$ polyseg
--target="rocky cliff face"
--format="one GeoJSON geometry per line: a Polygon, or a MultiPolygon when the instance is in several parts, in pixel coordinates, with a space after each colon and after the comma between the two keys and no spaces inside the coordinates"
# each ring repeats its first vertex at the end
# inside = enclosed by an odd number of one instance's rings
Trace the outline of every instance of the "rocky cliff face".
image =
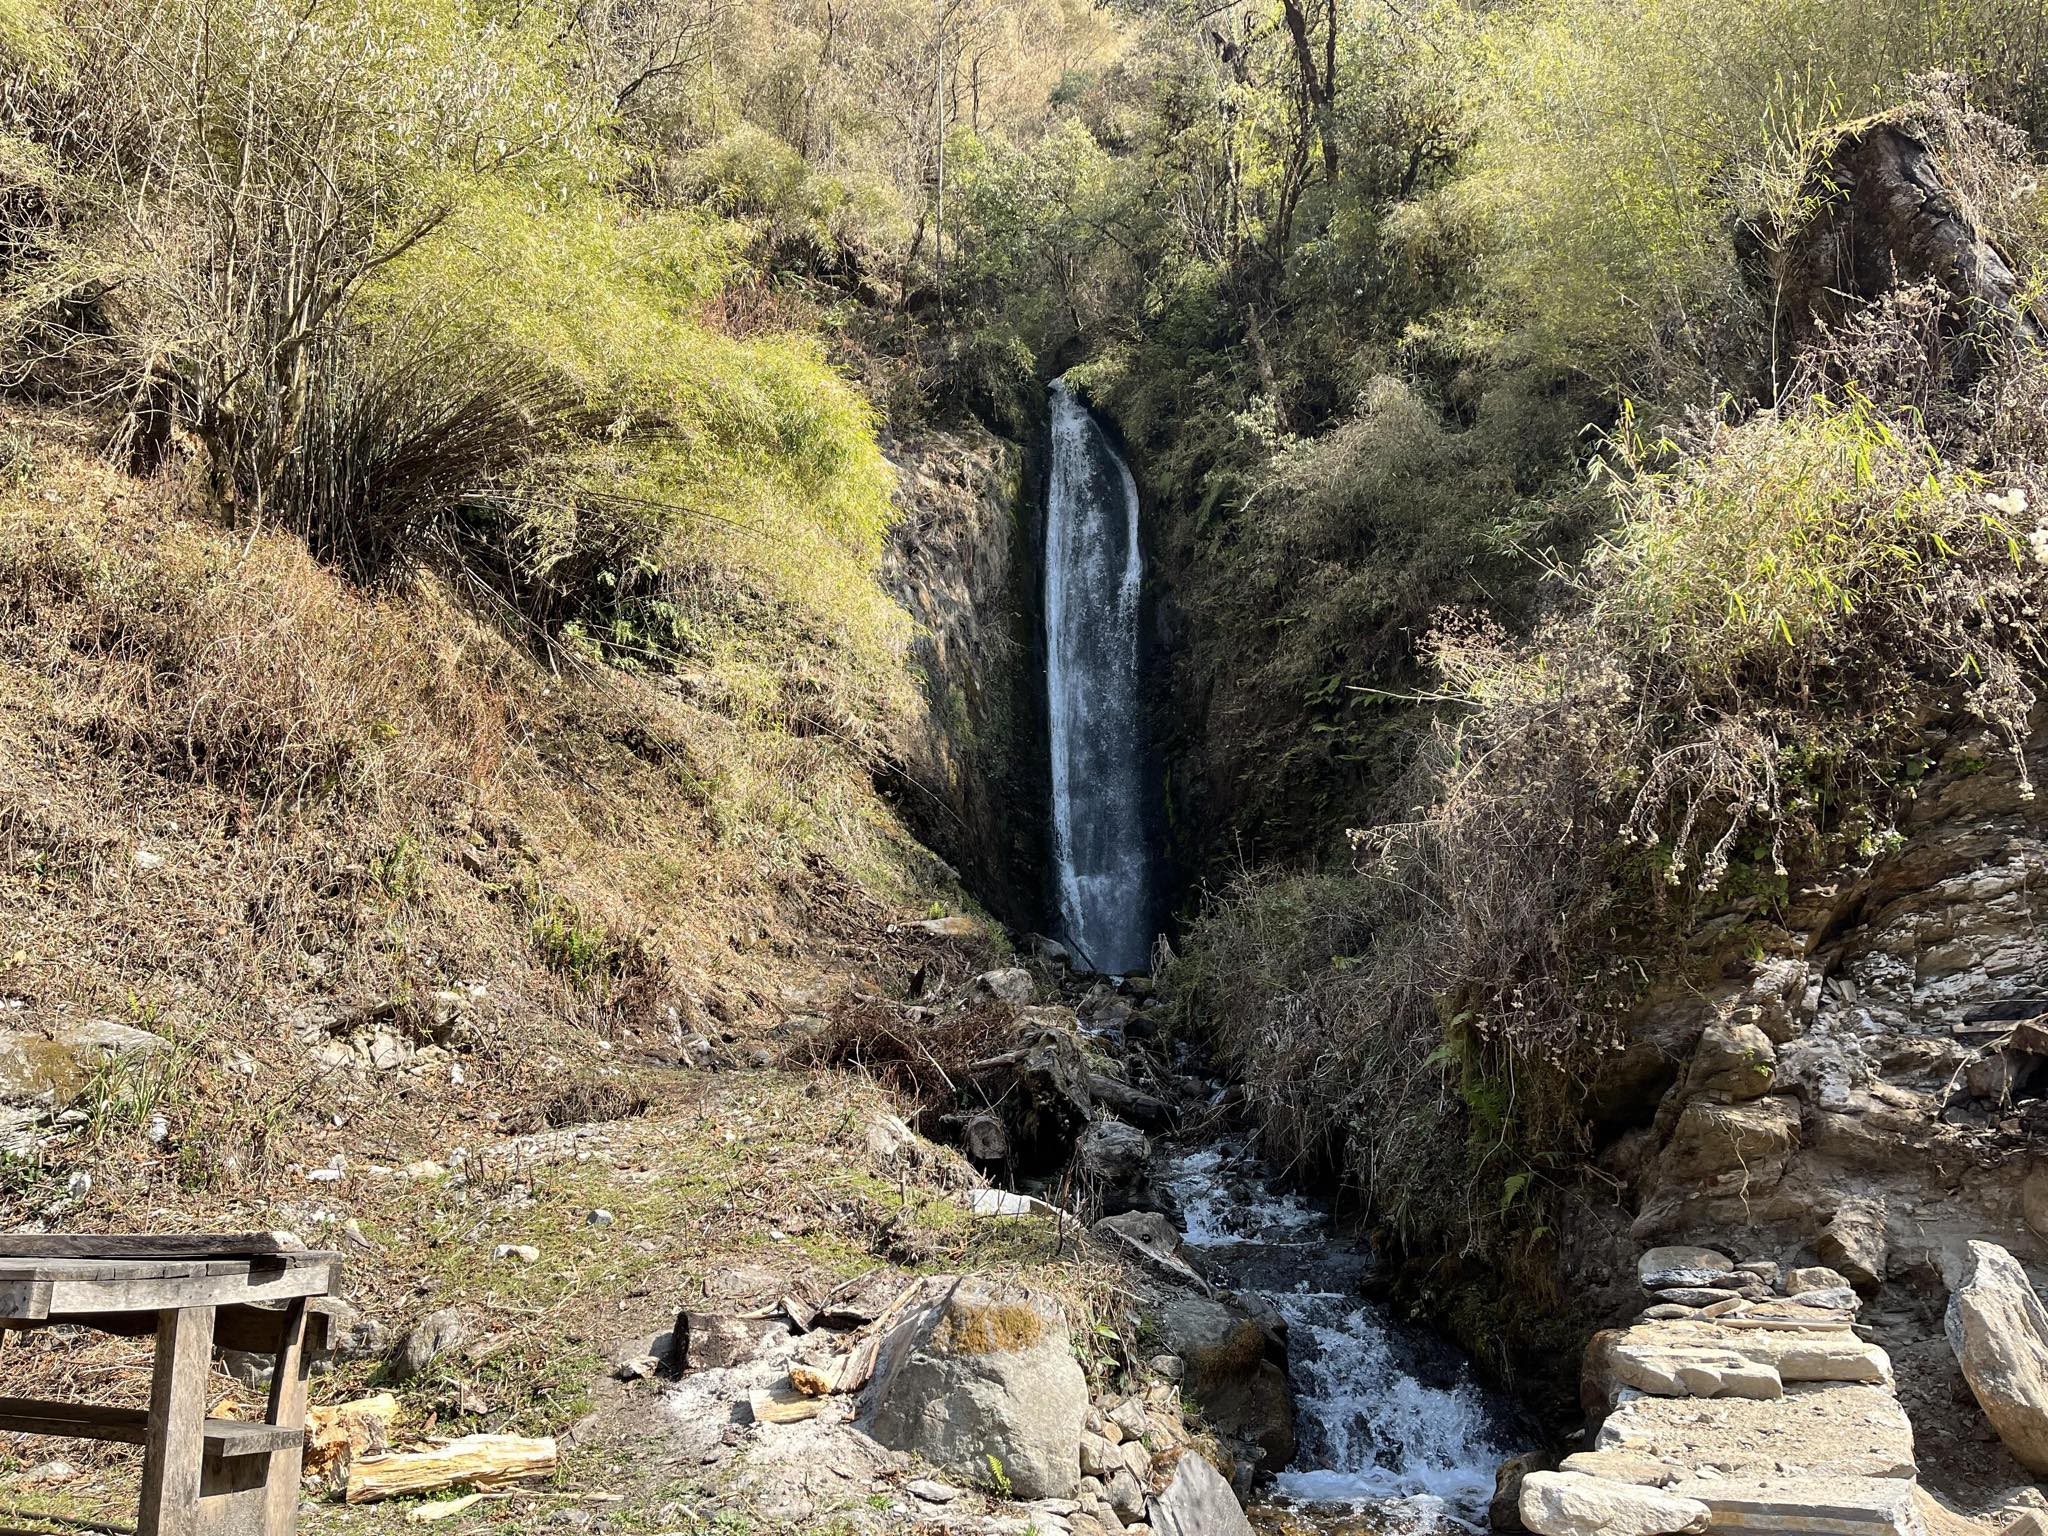
{"type": "Polygon", "coordinates": [[[1932,766],[1885,854],[1794,894],[1776,915],[1751,902],[1716,915],[1694,941],[1726,956],[1709,983],[1664,992],[1637,1011],[1628,1048],[1599,1087],[1607,1118],[1599,1168],[1622,1192],[1618,1203],[1580,1214],[1566,1234],[1566,1273],[1599,1321],[1614,1322],[1633,1309],[1636,1255],[1648,1243],[1704,1242],[1736,1257],[1830,1266],[1848,1278],[1866,1302],[1862,1320],[1891,1354],[1930,1482],[1965,1493],[2026,1480],[1971,1399],[1939,1320],[1973,1239],[2000,1243],[2030,1267],[2048,1264],[2048,1164],[2039,1136],[2048,1126],[2048,927],[2035,901],[2048,871],[2048,816],[2002,744],[1963,728],[1929,730],[1924,745],[1932,766]]]}
{"type": "Polygon", "coordinates": [[[904,510],[887,558],[885,580],[919,625],[912,658],[923,682],[923,717],[899,744],[897,764],[907,787],[901,808],[927,842],[956,866],[980,899],[1007,922],[1026,929],[1040,924],[1046,790],[1041,646],[1036,552],[1038,515],[1022,448],[973,426],[918,432],[884,444],[899,473],[898,498],[904,510]]]}

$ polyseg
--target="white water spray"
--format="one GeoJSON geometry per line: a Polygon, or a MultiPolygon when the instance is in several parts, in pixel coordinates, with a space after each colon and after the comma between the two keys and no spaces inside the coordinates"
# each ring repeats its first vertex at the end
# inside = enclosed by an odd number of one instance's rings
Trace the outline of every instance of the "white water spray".
{"type": "Polygon", "coordinates": [[[1045,529],[1045,604],[1055,880],[1063,935],[1085,966],[1108,973],[1141,972],[1149,963],[1152,935],[1139,660],[1139,616],[1143,572],[1135,479],[1097,422],[1061,380],[1051,385],[1051,451],[1045,529]]]}

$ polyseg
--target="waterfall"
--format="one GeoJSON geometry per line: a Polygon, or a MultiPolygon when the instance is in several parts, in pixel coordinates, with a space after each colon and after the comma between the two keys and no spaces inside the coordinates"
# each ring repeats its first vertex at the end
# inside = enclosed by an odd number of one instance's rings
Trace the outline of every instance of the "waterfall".
{"type": "Polygon", "coordinates": [[[1143,574],[1135,480],[1097,421],[1061,380],[1051,385],[1051,453],[1045,525],[1045,613],[1051,760],[1054,873],[1063,936],[1083,965],[1120,975],[1147,968],[1153,936],[1139,655],[1140,594],[1143,574]]]}

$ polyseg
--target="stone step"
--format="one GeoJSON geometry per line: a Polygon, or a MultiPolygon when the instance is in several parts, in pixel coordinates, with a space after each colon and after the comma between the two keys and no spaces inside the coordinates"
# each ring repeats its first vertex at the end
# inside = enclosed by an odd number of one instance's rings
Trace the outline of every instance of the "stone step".
{"type": "Polygon", "coordinates": [[[1710,1512],[1706,1536],[1927,1536],[1912,1478],[1902,1477],[1781,1477],[1773,1478],[1690,1478],[1662,1489],[1668,1495],[1705,1504],[1710,1512]]]}
{"type": "Polygon", "coordinates": [[[1590,1410],[1612,1409],[1626,1389],[1661,1396],[1777,1398],[1788,1384],[1826,1382],[1892,1385],[1889,1357],[1881,1347],[1852,1335],[1823,1332],[1782,1332],[1724,1333],[1709,1322],[1693,1320],[1642,1325],[1597,1336],[1587,1351],[1585,1387],[1590,1410]]]}
{"type": "Polygon", "coordinates": [[[1793,1383],[1779,1399],[1664,1397],[1627,1393],[1602,1424],[1593,1449],[1619,1451],[1680,1464],[1697,1472],[1709,1467],[1730,1478],[1909,1478],[1915,1473],[1912,1428],[1896,1398],[1884,1386],[1856,1383],[1793,1383]]]}

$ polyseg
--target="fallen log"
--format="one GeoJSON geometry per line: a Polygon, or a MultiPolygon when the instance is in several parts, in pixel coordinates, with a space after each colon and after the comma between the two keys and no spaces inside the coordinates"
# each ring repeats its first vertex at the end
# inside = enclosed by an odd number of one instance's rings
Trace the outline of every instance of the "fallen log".
{"type": "Polygon", "coordinates": [[[472,1435],[425,1449],[357,1460],[348,1467],[344,1502],[354,1505],[463,1485],[483,1491],[552,1475],[558,1462],[554,1439],[500,1435],[472,1435]]]}

